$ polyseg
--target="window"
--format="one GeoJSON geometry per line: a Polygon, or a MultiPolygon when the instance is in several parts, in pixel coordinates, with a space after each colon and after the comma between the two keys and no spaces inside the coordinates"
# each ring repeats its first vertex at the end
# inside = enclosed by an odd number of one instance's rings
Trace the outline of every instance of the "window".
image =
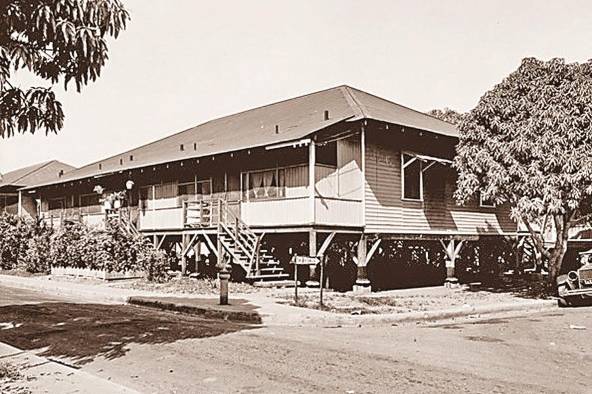
{"type": "Polygon", "coordinates": [[[18,211],[18,196],[6,195],[4,196],[0,195],[0,212],[5,212],[13,214],[16,214],[18,211]]]}
{"type": "Polygon", "coordinates": [[[317,164],[323,164],[328,165],[333,167],[337,167],[337,141],[333,141],[317,146],[316,159],[317,164]]]}
{"type": "Polygon", "coordinates": [[[80,195],[80,207],[82,213],[97,213],[101,212],[100,197],[96,192],[92,194],[80,195]]]}
{"type": "Polygon", "coordinates": [[[65,199],[63,198],[52,198],[54,199],[49,199],[48,204],[48,208],[50,211],[55,210],[60,210],[64,209],[65,205],[65,199]]]}
{"type": "Polygon", "coordinates": [[[182,183],[178,185],[178,189],[177,196],[179,197],[179,201],[191,201],[195,199],[196,191],[196,186],[195,182],[190,182],[186,183],[182,183]]]}
{"type": "Polygon", "coordinates": [[[242,190],[243,200],[247,201],[280,198],[285,196],[285,169],[277,169],[256,171],[242,173],[242,190]]]}
{"type": "Polygon", "coordinates": [[[197,182],[197,199],[199,200],[206,199],[211,197],[212,189],[212,184],[211,179],[207,179],[209,180],[202,180],[197,182]]]}
{"type": "Polygon", "coordinates": [[[159,200],[157,199],[162,199],[173,198],[177,196],[177,184],[174,182],[168,182],[166,183],[158,184],[154,186],[154,199],[159,200]]]}
{"type": "Polygon", "coordinates": [[[479,193],[480,208],[481,207],[493,208],[495,207],[495,203],[488,199],[484,198],[484,197],[482,193],[479,193]]]}
{"type": "Polygon", "coordinates": [[[139,193],[140,207],[141,209],[145,209],[149,208],[148,205],[148,201],[153,200],[154,200],[154,186],[150,185],[152,186],[143,186],[139,188],[139,193]]]}
{"type": "Polygon", "coordinates": [[[402,172],[402,197],[405,199],[416,200],[423,201],[423,183],[422,162],[415,156],[406,153],[402,153],[402,160],[401,164],[402,172]]]}

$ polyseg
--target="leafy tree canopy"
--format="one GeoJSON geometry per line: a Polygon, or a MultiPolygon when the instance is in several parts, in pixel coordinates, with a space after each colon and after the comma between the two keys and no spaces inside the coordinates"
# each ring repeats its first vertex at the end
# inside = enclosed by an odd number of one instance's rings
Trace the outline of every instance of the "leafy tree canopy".
{"type": "Polygon", "coordinates": [[[462,119],[462,114],[452,109],[448,108],[441,109],[433,109],[427,113],[432,116],[453,124],[458,125],[462,119]]]}
{"type": "Polygon", "coordinates": [[[477,106],[458,124],[461,134],[454,165],[459,172],[456,196],[463,203],[478,192],[499,204],[509,202],[513,207],[513,215],[527,226],[538,248],[549,260],[550,279],[554,282],[566,249],[569,229],[590,218],[592,187],[592,62],[566,64],[562,58],[544,62],[533,58],[525,58],[518,69],[482,97],[477,106]],[[552,253],[545,249],[539,232],[532,223],[552,223],[555,243],[552,253]]]}
{"type": "Polygon", "coordinates": [[[31,87],[24,90],[10,82],[16,71],[24,69],[48,81],[53,85],[63,81],[65,89],[73,81],[78,92],[90,81],[94,81],[100,76],[101,70],[108,58],[106,37],[111,36],[117,38],[120,32],[125,29],[129,15],[119,0],[0,0],[0,138],[10,137],[17,133],[34,132],[42,128],[47,132],[57,132],[63,125],[64,116],[62,107],[51,87],[31,87]]]}

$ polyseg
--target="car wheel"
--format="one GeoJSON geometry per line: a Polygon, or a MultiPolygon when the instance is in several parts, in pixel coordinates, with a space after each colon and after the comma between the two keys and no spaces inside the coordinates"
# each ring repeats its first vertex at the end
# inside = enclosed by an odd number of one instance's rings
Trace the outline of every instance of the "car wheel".
{"type": "Polygon", "coordinates": [[[570,304],[564,296],[561,295],[563,294],[568,290],[566,285],[564,284],[558,286],[558,305],[561,307],[568,307],[570,304]]]}

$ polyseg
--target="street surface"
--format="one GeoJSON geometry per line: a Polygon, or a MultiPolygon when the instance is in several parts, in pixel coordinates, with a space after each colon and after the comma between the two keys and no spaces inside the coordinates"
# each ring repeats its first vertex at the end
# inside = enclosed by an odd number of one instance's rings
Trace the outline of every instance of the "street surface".
{"type": "Polygon", "coordinates": [[[556,312],[498,317],[476,321],[373,327],[331,327],[321,328],[265,327],[206,319],[130,306],[91,304],[77,304],[74,300],[60,299],[31,292],[0,287],[0,323],[23,324],[17,328],[0,329],[0,341],[55,359],[123,385],[146,393],[287,392],[379,393],[384,392],[437,393],[446,392],[489,393],[592,392],[592,308],[563,309],[556,312]]]}

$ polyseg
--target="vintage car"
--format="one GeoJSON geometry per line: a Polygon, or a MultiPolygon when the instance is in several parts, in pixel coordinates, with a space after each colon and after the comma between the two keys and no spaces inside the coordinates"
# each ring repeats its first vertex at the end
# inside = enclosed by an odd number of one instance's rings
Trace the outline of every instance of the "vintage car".
{"type": "Polygon", "coordinates": [[[557,278],[557,283],[559,302],[561,306],[568,306],[591,302],[592,304],[592,249],[580,253],[580,261],[581,267],[577,270],[568,272],[567,274],[561,275],[557,278]]]}

